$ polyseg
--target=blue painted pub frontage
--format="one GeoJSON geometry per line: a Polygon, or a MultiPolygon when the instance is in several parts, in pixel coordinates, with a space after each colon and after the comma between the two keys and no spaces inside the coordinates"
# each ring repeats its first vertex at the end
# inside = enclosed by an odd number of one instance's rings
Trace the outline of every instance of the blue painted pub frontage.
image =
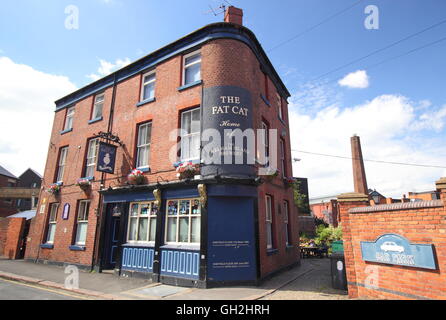
{"type": "Polygon", "coordinates": [[[106,217],[101,259],[103,268],[114,268],[116,273],[126,277],[139,277],[152,279],[152,281],[181,286],[206,287],[235,284],[256,284],[259,278],[257,190],[258,180],[250,179],[226,178],[227,179],[188,180],[180,182],[140,186],[130,186],[106,191],[102,191],[106,210],[106,217]]]}

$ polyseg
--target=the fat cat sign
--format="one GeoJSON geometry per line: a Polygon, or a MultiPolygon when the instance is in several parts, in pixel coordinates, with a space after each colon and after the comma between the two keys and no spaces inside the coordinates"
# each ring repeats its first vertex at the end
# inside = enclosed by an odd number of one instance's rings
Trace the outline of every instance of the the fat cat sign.
{"type": "Polygon", "coordinates": [[[113,145],[102,142],[100,142],[99,146],[97,163],[96,170],[102,172],[112,174],[114,173],[115,162],[116,160],[116,155],[117,147],[113,145]]]}

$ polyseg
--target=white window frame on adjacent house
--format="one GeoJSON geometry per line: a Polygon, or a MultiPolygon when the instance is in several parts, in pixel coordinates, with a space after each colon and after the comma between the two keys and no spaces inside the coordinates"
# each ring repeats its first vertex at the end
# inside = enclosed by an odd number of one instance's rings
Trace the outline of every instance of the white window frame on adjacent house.
{"type": "Polygon", "coordinates": [[[130,204],[129,220],[127,234],[127,243],[145,243],[154,244],[156,239],[157,216],[159,212],[159,208],[156,206],[155,202],[151,201],[152,202],[134,202],[130,204]],[[146,235],[143,239],[141,236],[141,221],[147,220],[146,235]],[[143,215],[142,210],[143,208],[147,208],[147,213],[143,215]],[[132,233],[132,226],[135,226],[132,233]],[[136,211],[133,209],[136,208],[136,211]]]}
{"type": "Polygon", "coordinates": [[[57,223],[57,216],[59,205],[59,203],[52,203],[50,206],[49,216],[48,221],[48,226],[47,230],[46,243],[51,244],[53,244],[55,236],[57,223]]]}
{"type": "Polygon", "coordinates": [[[63,146],[60,150],[59,157],[57,173],[56,180],[57,183],[62,183],[63,181],[64,170],[66,165],[66,160],[68,152],[68,146],[64,147],[63,146]]]}
{"type": "Polygon", "coordinates": [[[200,244],[201,238],[201,204],[198,198],[190,198],[186,199],[171,199],[167,200],[166,211],[165,240],[165,244],[200,244]],[[187,221],[187,235],[185,236],[181,234],[181,221],[187,221]],[[185,204],[189,202],[187,212],[181,214],[181,204],[185,204]],[[176,211],[171,210],[171,204],[176,202],[176,211]],[[174,225],[173,231],[172,233],[169,226],[174,225]],[[174,235],[174,239],[169,236],[174,235]],[[196,238],[192,238],[194,234],[196,238]],[[195,225],[192,221],[195,220],[195,225]]]}
{"type": "Polygon", "coordinates": [[[200,152],[200,133],[201,119],[200,108],[195,108],[190,110],[182,112],[181,115],[181,155],[180,157],[181,161],[199,160],[201,155],[200,152]],[[192,132],[192,127],[193,117],[194,113],[198,113],[199,119],[199,125],[196,131],[192,132]],[[184,124],[185,120],[184,119],[187,114],[191,114],[189,124],[190,132],[187,132],[186,128],[184,128],[184,124]],[[192,151],[196,148],[196,156],[194,156],[192,151]],[[198,142],[198,146],[194,146],[192,142],[198,142]],[[185,150],[189,151],[188,152],[188,156],[185,155],[185,150]]]}
{"type": "Polygon", "coordinates": [[[103,114],[103,108],[105,100],[105,94],[103,93],[95,96],[94,101],[93,109],[92,111],[91,120],[94,120],[102,118],[103,114]],[[97,116],[98,110],[100,110],[100,112],[97,116]]]}
{"type": "Polygon", "coordinates": [[[90,205],[90,200],[83,200],[79,201],[77,217],[76,230],[75,245],[83,246],[86,244],[86,240],[88,228],[88,220],[90,205]],[[85,227],[86,228],[83,234],[82,239],[80,232],[82,231],[82,227],[85,227]]]}
{"type": "Polygon", "coordinates": [[[280,147],[280,157],[281,165],[282,177],[285,178],[286,178],[286,166],[285,159],[286,161],[285,152],[285,142],[283,139],[279,139],[280,147]]]}
{"type": "Polygon", "coordinates": [[[201,54],[200,50],[196,50],[198,51],[195,51],[183,56],[183,61],[182,80],[182,86],[187,85],[201,80],[201,60],[202,62],[201,54]],[[186,80],[186,75],[187,69],[197,64],[200,64],[199,79],[192,82],[187,83],[186,80]],[[187,64],[186,65],[186,60],[189,58],[196,56],[197,55],[201,56],[200,57],[200,59],[191,63],[187,64]]]}
{"type": "Polygon", "coordinates": [[[87,155],[86,159],[85,176],[86,177],[91,178],[89,177],[94,177],[95,172],[95,168],[97,160],[99,145],[99,138],[89,139],[88,146],[87,155]],[[91,154],[92,144],[94,143],[96,144],[94,148],[93,154],[91,154]],[[93,170],[91,174],[89,174],[89,170],[93,170]]]}
{"type": "Polygon", "coordinates": [[[138,125],[138,131],[136,157],[136,167],[139,169],[149,169],[150,159],[151,140],[152,122],[147,122],[142,124],[138,125]],[[141,131],[145,128],[147,128],[147,133],[146,140],[148,141],[142,141],[142,137],[141,131]],[[142,161],[141,156],[142,152],[147,152],[146,159],[147,157],[147,163],[142,163],[142,161]]]}
{"type": "Polygon", "coordinates": [[[265,199],[265,214],[266,232],[267,250],[273,249],[274,242],[273,237],[273,200],[272,196],[266,194],[265,199]]]}
{"type": "Polygon", "coordinates": [[[75,112],[75,107],[73,106],[74,107],[69,107],[67,110],[64,127],[64,131],[70,130],[73,128],[73,124],[75,112]]]}
{"type": "Polygon", "coordinates": [[[289,225],[289,205],[288,201],[284,200],[283,205],[284,222],[285,232],[285,242],[286,246],[290,246],[291,244],[289,225]]]}
{"type": "Polygon", "coordinates": [[[142,78],[141,91],[140,101],[144,101],[149,100],[155,98],[156,75],[156,70],[152,70],[148,72],[144,74],[143,74],[142,78]],[[151,86],[153,87],[151,91],[149,91],[153,93],[147,97],[145,95],[145,90],[146,86],[151,86]],[[151,76],[155,76],[152,79],[151,76]],[[148,78],[148,80],[145,79],[148,78]]]}

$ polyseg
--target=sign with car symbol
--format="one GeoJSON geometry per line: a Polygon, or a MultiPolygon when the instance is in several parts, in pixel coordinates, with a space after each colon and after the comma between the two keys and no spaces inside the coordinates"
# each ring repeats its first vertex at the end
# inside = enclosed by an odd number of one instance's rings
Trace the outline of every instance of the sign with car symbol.
{"type": "Polygon", "coordinates": [[[376,239],[374,242],[361,242],[361,247],[362,259],[366,261],[387,264],[406,266],[437,270],[437,265],[434,253],[434,249],[432,244],[412,244],[405,238],[396,234],[384,234],[376,239]]]}

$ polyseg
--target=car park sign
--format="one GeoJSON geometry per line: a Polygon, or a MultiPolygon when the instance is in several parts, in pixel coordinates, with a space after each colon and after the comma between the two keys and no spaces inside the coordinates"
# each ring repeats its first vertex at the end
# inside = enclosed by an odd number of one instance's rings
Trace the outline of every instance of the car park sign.
{"type": "Polygon", "coordinates": [[[405,238],[396,234],[386,234],[381,236],[374,242],[361,242],[361,247],[362,259],[366,261],[387,264],[397,265],[437,270],[436,258],[435,260],[433,244],[412,244],[405,238]]]}

